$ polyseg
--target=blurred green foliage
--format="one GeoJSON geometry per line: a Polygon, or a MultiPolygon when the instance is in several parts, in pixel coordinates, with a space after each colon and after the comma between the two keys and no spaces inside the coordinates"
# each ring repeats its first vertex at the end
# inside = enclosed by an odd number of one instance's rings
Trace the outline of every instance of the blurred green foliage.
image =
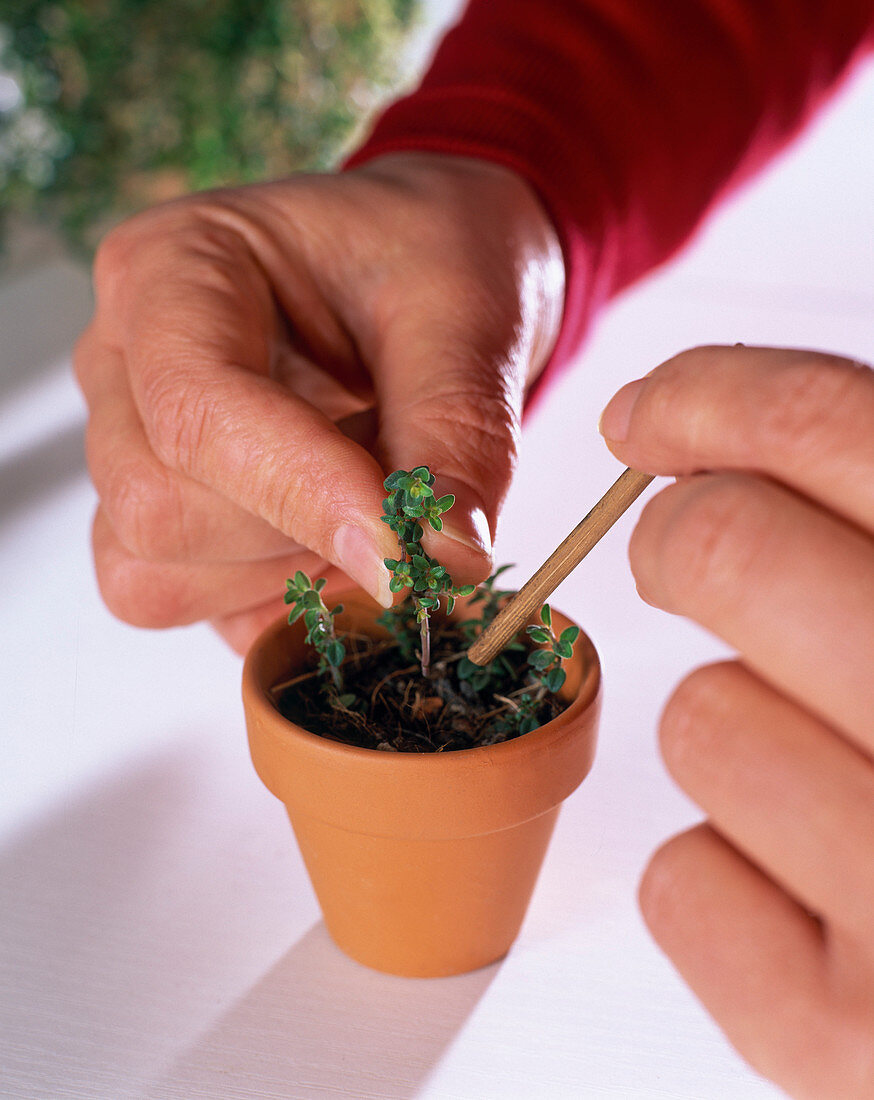
{"type": "Polygon", "coordinates": [[[106,229],[124,216],[154,202],[196,189],[276,178],[295,170],[329,168],[361,122],[397,80],[399,54],[414,19],[416,0],[17,0],[0,15],[0,210],[34,216],[57,226],[75,247],[88,253],[106,229]]]}

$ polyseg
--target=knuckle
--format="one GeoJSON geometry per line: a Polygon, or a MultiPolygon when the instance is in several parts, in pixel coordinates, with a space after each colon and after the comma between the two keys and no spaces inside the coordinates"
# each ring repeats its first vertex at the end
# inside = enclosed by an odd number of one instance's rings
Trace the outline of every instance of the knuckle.
{"type": "Polygon", "coordinates": [[[671,605],[668,610],[695,612],[704,602],[713,613],[735,602],[747,581],[767,558],[773,536],[770,508],[758,506],[763,485],[757,478],[745,474],[722,473],[700,475],[673,488],[684,495],[662,532],[659,550],[659,566],[671,605]]]}
{"type": "Polygon", "coordinates": [[[172,561],[187,557],[184,528],[181,522],[184,511],[178,490],[174,485],[168,472],[147,461],[137,461],[118,466],[109,473],[101,498],[119,540],[132,555],[146,561],[172,561]]]}
{"type": "Polygon", "coordinates": [[[439,389],[432,393],[423,393],[417,401],[422,410],[422,417],[414,417],[421,422],[425,431],[434,436],[435,442],[451,440],[451,446],[460,466],[486,485],[492,480],[494,469],[512,469],[516,462],[520,430],[518,404],[513,393],[486,380],[478,385],[467,369],[454,378],[446,371],[441,376],[439,389]]]}
{"type": "Polygon", "coordinates": [[[659,727],[659,743],[663,759],[671,775],[680,783],[703,768],[711,766],[722,742],[723,717],[736,669],[732,662],[697,668],[683,680],[674,691],[664,708],[659,727]]]}
{"type": "Polygon", "coordinates": [[[142,227],[147,218],[147,214],[139,214],[117,225],[106,234],[99,243],[95,253],[93,268],[95,286],[98,299],[114,292],[119,285],[125,282],[127,277],[139,262],[139,255],[143,247],[144,241],[151,239],[151,234],[144,235],[142,227]]]}
{"type": "Polygon", "coordinates": [[[96,281],[100,284],[113,277],[128,264],[134,236],[129,222],[124,222],[109,231],[100,241],[95,252],[94,263],[94,273],[96,281]]]}
{"type": "Polygon", "coordinates": [[[117,548],[95,551],[95,562],[98,585],[103,600],[109,611],[117,618],[136,627],[151,629],[161,629],[186,624],[192,620],[188,610],[188,602],[180,586],[159,566],[141,561],[117,548]]]}
{"type": "Polygon", "coordinates": [[[665,842],[652,854],[640,880],[638,888],[638,904],[649,928],[657,937],[672,925],[682,910],[684,896],[686,892],[685,861],[682,857],[685,844],[685,833],[665,842]]]}
{"type": "Polygon", "coordinates": [[[853,416],[858,404],[859,373],[843,358],[822,354],[812,355],[799,352],[799,357],[778,373],[779,398],[764,405],[760,427],[763,444],[768,453],[784,454],[786,450],[806,452],[815,448],[819,453],[824,446],[830,450],[846,445],[843,432],[835,432],[835,422],[848,423],[848,410],[853,416]]]}
{"type": "Polygon", "coordinates": [[[517,426],[511,413],[500,399],[479,399],[468,391],[443,395],[429,405],[429,419],[438,429],[442,426],[453,426],[458,438],[456,442],[464,452],[478,459],[477,466],[491,467],[496,456],[515,453],[518,433],[517,426]]]}
{"type": "Polygon", "coordinates": [[[215,412],[215,404],[210,387],[201,380],[197,382],[185,378],[181,369],[173,372],[157,371],[143,380],[142,397],[144,423],[149,441],[155,454],[165,465],[191,475],[199,469],[199,461],[205,442],[211,434],[215,412]]]}

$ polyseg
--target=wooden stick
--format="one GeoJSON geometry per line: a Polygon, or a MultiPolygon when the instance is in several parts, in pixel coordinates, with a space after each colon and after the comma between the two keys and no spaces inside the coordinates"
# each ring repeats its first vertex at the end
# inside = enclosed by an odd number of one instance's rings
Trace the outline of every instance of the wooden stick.
{"type": "Polygon", "coordinates": [[[599,501],[518,592],[468,650],[467,657],[477,665],[486,665],[530,620],[533,615],[650,483],[654,476],[627,468],[599,501]]]}

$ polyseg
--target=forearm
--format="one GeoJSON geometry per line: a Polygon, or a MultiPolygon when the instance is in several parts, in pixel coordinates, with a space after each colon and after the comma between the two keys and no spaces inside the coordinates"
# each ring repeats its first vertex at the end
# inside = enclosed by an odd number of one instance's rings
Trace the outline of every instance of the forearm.
{"type": "Polygon", "coordinates": [[[400,149],[420,149],[487,158],[517,170],[537,192],[559,231],[568,275],[564,325],[552,366],[568,359],[578,347],[591,316],[602,302],[676,252],[721,197],[764,165],[801,128],[872,41],[874,9],[864,0],[679,0],[667,6],[659,0],[472,0],[461,23],[447,35],[419,89],[389,108],[351,164],[400,149]]]}

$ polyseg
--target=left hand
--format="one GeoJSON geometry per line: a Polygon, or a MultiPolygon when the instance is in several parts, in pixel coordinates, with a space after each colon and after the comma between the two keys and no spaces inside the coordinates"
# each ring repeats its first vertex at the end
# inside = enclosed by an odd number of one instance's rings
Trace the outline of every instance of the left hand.
{"type": "Polygon", "coordinates": [[[631,563],[644,600],[702,623],[737,649],[740,659],[695,670],[671,697],[660,723],[661,748],[670,772],[707,814],[707,822],[671,840],[654,855],[641,884],[641,908],[655,938],[739,1051],[754,1067],[797,1098],[874,1098],[874,370],[850,360],[812,352],[737,346],[688,350],[621,391],[606,408],[601,427],[612,451],[629,466],[679,479],[648,503],[631,541],[631,563]]]}

